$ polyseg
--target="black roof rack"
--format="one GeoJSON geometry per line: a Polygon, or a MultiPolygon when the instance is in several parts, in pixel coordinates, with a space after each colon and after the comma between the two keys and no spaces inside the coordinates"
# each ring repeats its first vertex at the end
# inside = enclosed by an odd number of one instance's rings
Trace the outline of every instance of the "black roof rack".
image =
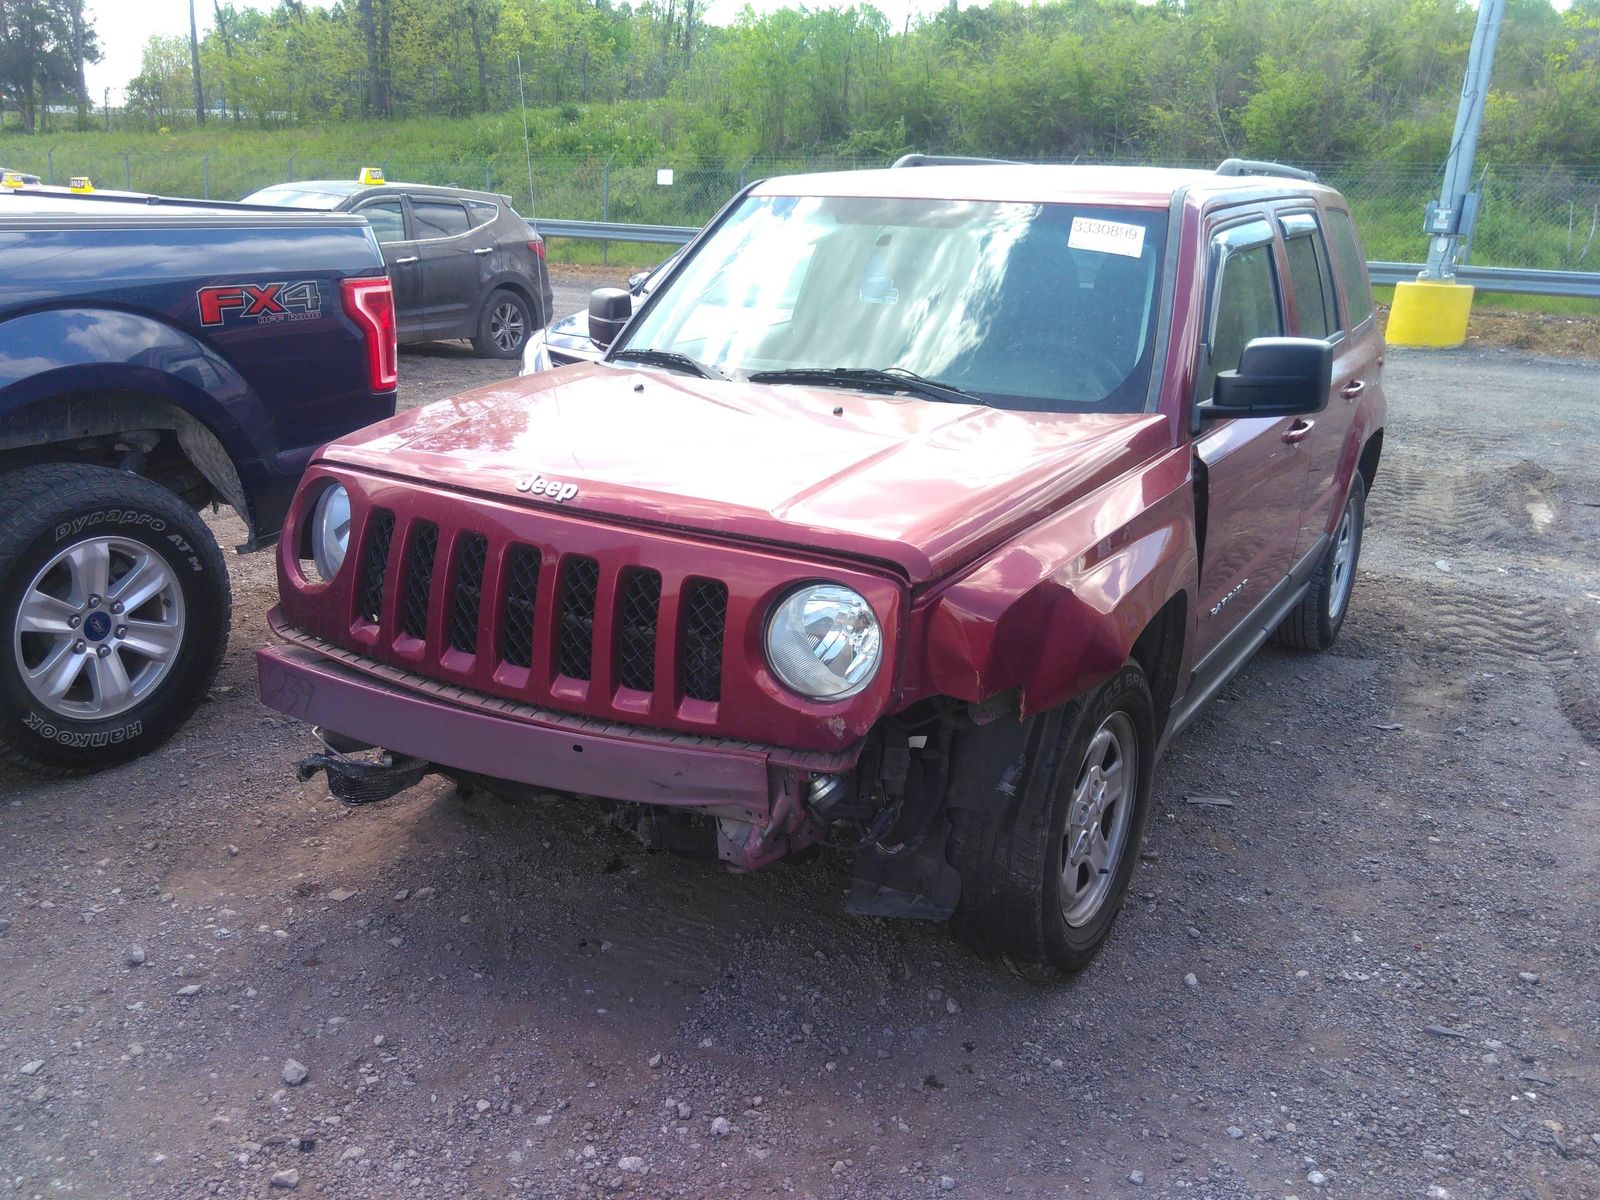
{"type": "Polygon", "coordinates": [[[1013,160],[1007,160],[978,157],[931,155],[919,153],[910,153],[900,157],[892,164],[893,168],[900,168],[930,166],[980,165],[1019,165],[1013,160]]]}
{"type": "Polygon", "coordinates": [[[1310,182],[1317,182],[1317,176],[1313,172],[1274,162],[1230,157],[1222,162],[1215,170],[1216,175],[1229,176],[1244,176],[1248,175],[1285,177],[1310,182]]]}

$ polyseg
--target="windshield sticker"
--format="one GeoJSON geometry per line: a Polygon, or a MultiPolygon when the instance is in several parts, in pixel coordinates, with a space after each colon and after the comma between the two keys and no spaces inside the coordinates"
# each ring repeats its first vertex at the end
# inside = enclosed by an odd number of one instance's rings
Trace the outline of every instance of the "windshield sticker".
{"type": "Polygon", "coordinates": [[[1140,225],[1083,217],[1073,217],[1068,242],[1070,248],[1137,258],[1142,254],[1145,229],[1140,225]]]}

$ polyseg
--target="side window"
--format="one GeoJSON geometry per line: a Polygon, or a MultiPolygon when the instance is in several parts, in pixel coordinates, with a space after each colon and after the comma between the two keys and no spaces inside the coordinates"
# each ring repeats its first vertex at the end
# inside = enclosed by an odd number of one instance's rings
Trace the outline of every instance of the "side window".
{"type": "Polygon", "coordinates": [[[402,241],[406,239],[402,206],[398,199],[376,201],[363,205],[357,210],[371,225],[380,244],[402,241]]]}
{"type": "Polygon", "coordinates": [[[1328,338],[1338,329],[1337,313],[1326,256],[1319,235],[1314,231],[1290,238],[1284,242],[1290,282],[1294,297],[1299,337],[1328,338]]]}
{"type": "Polygon", "coordinates": [[[1237,368],[1245,346],[1254,338],[1281,335],[1283,330],[1277,283],[1270,241],[1233,250],[1228,244],[1228,234],[1217,239],[1216,252],[1221,260],[1221,276],[1215,292],[1209,355],[1201,374],[1197,396],[1204,400],[1212,395],[1217,372],[1237,368]]]}
{"type": "Polygon", "coordinates": [[[434,239],[456,236],[468,232],[469,226],[467,215],[462,205],[454,201],[412,198],[413,216],[417,226],[419,240],[434,239]]]}
{"type": "Polygon", "coordinates": [[[468,200],[466,206],[469,214],[471,227],[475,229],[487,224],[494,220],[499,215],[499,206],[486,202],[468,200]]]}
{"type": "Polygon", "coordinates": [[[1349,213],[1339,210],[1328,210],[1328,216],[1335,254],[1347,304],[1347,326],[1354,329],[1374,311],[1364,260],[1349,213]]]}

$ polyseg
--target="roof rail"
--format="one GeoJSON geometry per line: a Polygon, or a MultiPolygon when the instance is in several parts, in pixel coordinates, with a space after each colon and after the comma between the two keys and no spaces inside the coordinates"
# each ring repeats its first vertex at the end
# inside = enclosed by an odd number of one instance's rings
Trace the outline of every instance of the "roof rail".
{"type": "Polygon", "coordinates": [[[1230,157],[1222,162],[1215,170],[1216,175],[1229,176],[1257,175],[1285,177],[1311,182],[1317,182],[1317,176],[1313,172],[1273,162],[1230,157]]]}
{"type": "Polygon", "coordinates": [[[980,165],[1018,165],[1015,161],[990,158],[958,156],[932,155],[917,153],[909,153],[902,156],[892,164],[893,168],[933,166],[980,165]]]}

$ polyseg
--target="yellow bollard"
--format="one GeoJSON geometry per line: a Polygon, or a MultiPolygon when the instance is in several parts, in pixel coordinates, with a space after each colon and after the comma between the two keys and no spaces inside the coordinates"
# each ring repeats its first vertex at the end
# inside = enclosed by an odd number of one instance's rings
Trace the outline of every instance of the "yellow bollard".
{"type": "Polygon", "coordinates": [[[1424,348],[1456,348],[1465,341],[1474,289],[1471,285],[1431,280],[1397,283],[1386,331],[1386,342],[1393,346],[1424,348]]]}

